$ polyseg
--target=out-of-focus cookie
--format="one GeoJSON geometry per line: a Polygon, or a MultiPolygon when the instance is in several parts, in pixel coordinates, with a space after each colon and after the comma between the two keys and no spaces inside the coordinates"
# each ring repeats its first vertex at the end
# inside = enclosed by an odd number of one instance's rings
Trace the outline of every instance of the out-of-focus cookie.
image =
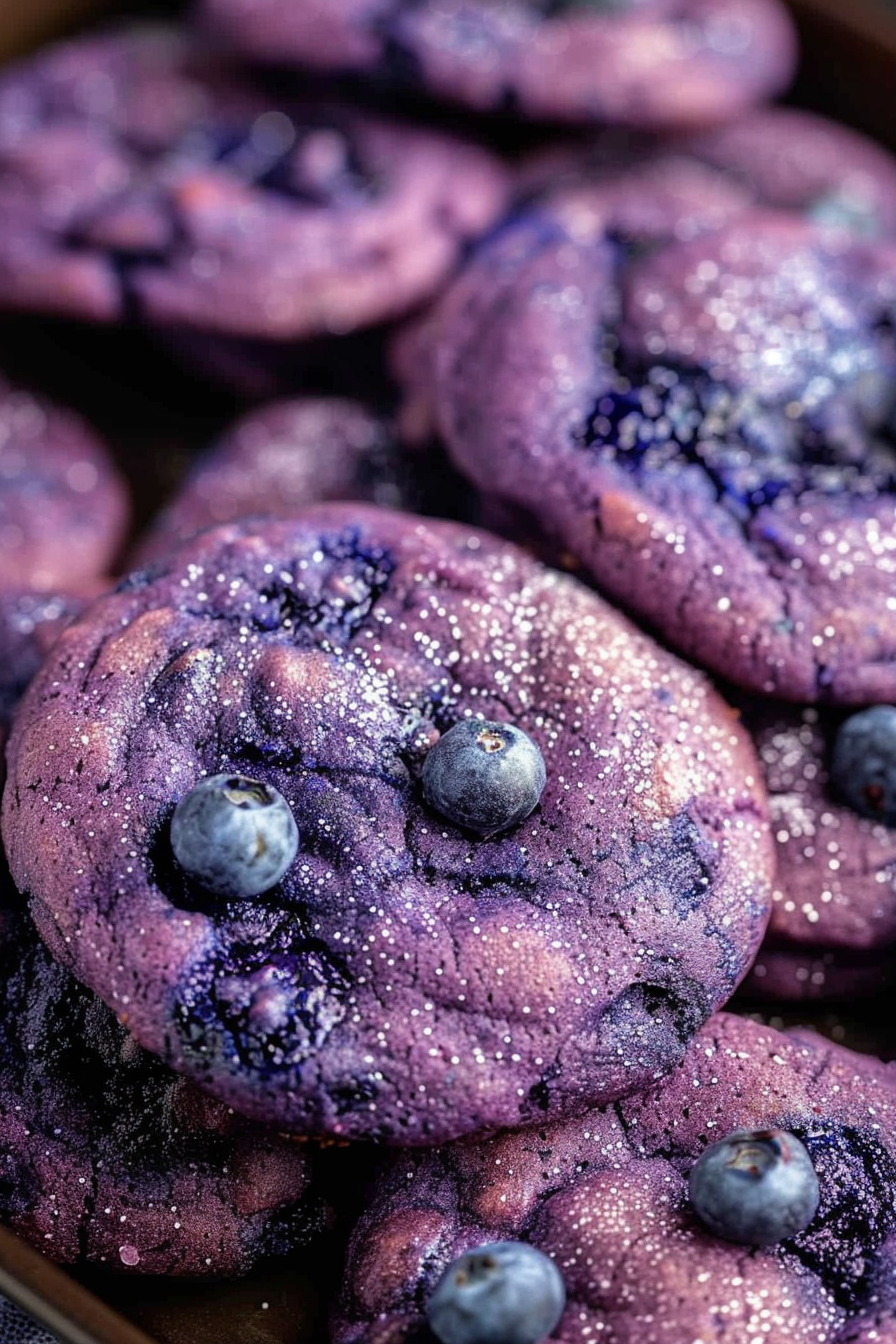
{"type": "Polygon", "coordinates": [[[451,137],[301,96],[279,100],[217,65],[175,30],[136,28],[88,36],[50,48],[8,73],[0,83],[0,208],[4,216],[0,264],[1,305],[113,323],[132,319],[150,326],[280,342],[348,332],[401,314],[432,294],[454,265],[467,241],[490,225],[503,206],[508,174],[489,152],[451,137]]]}
{"type": "Polygon", "coordinates": [[[0,590],[30,590],[71,589],[107,573],[123,539],[129,511],[125,487],[107,452],[92,430],[77,416],[0,379],[0,590]]]}
{"type": "Polygon", "coordinates": [[[672,176],[709,170],[741,194],[743,206],[770,206],[801,213],[818,224],[872,238],[896,235],[896,160],[885,148],[852,129],[805,110],[786,107],[755,108],[727,125],[694,135],[654,136],[610,130],[539,151],[524,162],[517,178],[522,191],[595,188],[621,178],[654,179],[657,194],[672,176]]]}
{"type": "Polygon", "coordinates": [[[334,73],[361,72],[399,88],[443,98],[480,111],[506,112],[528,118],[578,122],[613,122],[661,128],[719,123],[786,87],[795,67],[796,45],[791,21],[777,0],[521,0],[292,0],[204,0],[202,15],[216,33],[249,57],[280,65],[292,63],[334,73]]]}
{"type": "Polygon", "coordinates": [[[133,558],[138,565],[163,561],[178,542],[208,527],[256,515],[288,517],[315,503],[340,500],[358,500],[419,513],[450,514],[452,509],[471,512],[475,491],[455,473],[443,456],[430,451],[402,451],[387,423],[353,400],[304,398],[267,404],[243,418],[226,433],[222,440],[199,459],[171,503],[155,521],[133,558]]]}

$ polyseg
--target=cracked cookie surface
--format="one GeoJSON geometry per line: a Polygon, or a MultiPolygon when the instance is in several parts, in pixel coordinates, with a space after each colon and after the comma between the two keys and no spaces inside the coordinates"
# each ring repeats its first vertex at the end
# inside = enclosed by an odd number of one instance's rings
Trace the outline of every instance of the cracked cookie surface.
{"type": "Polygon", "coordinates": [[[101,1266],[121,1272],[226,1277],[246,1272],[258,1259],[303,1245],[323,1226],[323,1207],[312,1185],[313,1157],[296,1145],[259,1131],[170,1071],[156,1057],[141,1049],[108,1008],[50,957],[7,888],[0,909],[0,958],[3,1010],[0,1031],[0,1213],[3,1223],[52,1259],[62,1263],[101,1266]]]}
{"type": "Polygon", "coordinates": [[[570,1344],[600,1338],[649,1344],[723,1344],[847,1344],[890,1341],[896,1301],[896,1218],[891,1195],[896,1172],[896,1068],[835,1046],[810,1032],[783,1033],[721,1013],[700,1028],[681,1067],[646,1092],[571,1121],[450,1145],[438,1151],[394,1156],[370,1207],[353,1235],[333,1339],[344,1344],[434,1344],[423,1322],[423,1305],[451,1259],[474,1246],[503,1239],[526,1240],[553,1257],[566,1283],[567,1308],[550,1340],[570,1344]],[[804,1142],[818,1176],[822,1203],[806,1231],[771,1248],[748,1248],[714,1238],[693,1215],[687,1195],[687,1172],[708,1144],[740,1129],[785,1128],[804,1142]]]}
{"type": "Polygon", "coordinates": [[[72,315],[103,322],[131,320],[168,328],[197,329],[222,336],[285,340],[340,333],[394,317],[430,295],[452,267],[467,239],[487,227],[503,206],[506,172],[489,153],[450,137],[306,99],[277,100],[219,68],[171,29],[125,29],[61,44],[14,70],[0,82],[0,208],[5,213],[0,262],[4,306],[72,315]]]}
{"type": "Polygon", "coordinates": [[[202,15],[215,32],[250,57],[278,64],[294,63],[333,72],[362,71],[397,87],[426,93],[482,111],[509,111],[525,117],[576,122],[614,122],[662,128],[709,124],[723,121],[784,87],[794,70],[796,51],[792,24],[776,0],[612,0],[606,4],[558,3],[554,0],[318,0],[286,5],[274,0],[204,0],[202,15]]]}
{"type": "Polygon", "coordinates": [[[560,193],[516,218],[480,250],[435,314],[400,353],[412,388],[406,422],[432,415],[455,461],[481,489],[517,509],[605,591],[661,633],[677,650],[746,689],[806,702],[867,703],[895,696],[896,459],[891,422],[896,354],[892,248],[780,212],[742,209],[728,199],[732,186],[715,174],[695,197],[690,170],[673,178],[661,217],[626,180],[560,193]]]}
{"type": "Polygon", "coordinates": [[[770,892],[770,848],[754,756],[733,715],[698,674],[677,662],[576,581],[545,569],[516,548],[469,528],[364,507],[329,505],[287,521],[217,528],[185,544],[163,572],[136,573],[65,632],[26,697],[11,744],[4,828],[12,870],[52,951],[127,1018],[136,1038],[234,1107],[286,1130],[418,1144],[574,1111],[637,1089],[680,1059],[691,1035],[743,976],[765,928],[770,892]],[[299,856],[278,887],[252,900],[223,902],[189,882],[171,860],[167,829],[174,806],[203,773],[236,772],[275,786],[292,807],[302,841],[299,856]],[[516,830],[487,841],[472,837],[426,808],[419,777],[426,750],[455,722],[471,715],[513,723],[534,738],[546,761],[547,785],[539,807],[516,830]]]}

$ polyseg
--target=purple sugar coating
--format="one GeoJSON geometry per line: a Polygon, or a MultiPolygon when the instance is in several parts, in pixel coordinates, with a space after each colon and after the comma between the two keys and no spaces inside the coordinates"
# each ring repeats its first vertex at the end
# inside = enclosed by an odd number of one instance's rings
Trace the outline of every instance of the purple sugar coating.
{"type": "Polygon", "coordinates": [[[765,802],[746,735],[703,678],[668,655],[582,586],[476,530],[352,504],[311,509],[296,519],[220,527],[187,542],[163,573],[138,573],[66,630],[23,701],[11,742],[3,828],[12,870],[52,951],[120,1011],[139,1041],[239,1110],[289,1131],[418,1144],[572,1112],[642,1087],[679,1060],[699,1023],[728,997],[753,958],[767,919],[771,881],[765,802]],[[303,843],[298,859],[277,888],[254,900],[225,903],[190,883],[169,857],[168,824],[174,806],[201,774],[244,773],[277,787],[292,807],[303,843]],[[539,809],[516,830],[483,842],[428,810],[418,781],[423,758],[440,733],[470,714],[514,723],[535,738],[549,776],[539,809]]]}
{"type": "Polygon", "coordinates": [[[349,400],[305,398],[271,403],[242,417],[196,465],[170,505],[157,519],[135,555],[138,565],[166,560],[173,546],[207,527],[256,515],[287,517],[314,503],[341,500],[363,500],[410,511],[444,512],[456,493],[473,494],[440,459],[425,451],[401,452],[387,424],[360,404],[349,400]]]}
{"type": "Polygon", "coordinates": [[[255,85],[220,67],[172,30],[125,29],[63,43],[16,69],[0,83],[0,209],[5,214],[0,259],[3,305],[115,322],[129,317],[156,327],[206,330],[220,335],[288,340],[349,331],[400,314],[431,295],[453,266],[465,242],[491,224],[506,199],[506,170],[486,151],[452,138],[304,97],[276,102],[255,85]]]}
{"type": "Polygon", "coordinates": [[[647,200],[639,215],[629,179],[564,191],[515,218],[479,250],[431,318],[403,338],[396,359],[409,391],[402,430],[418,437],[435,424],[456,463],[481,490],[528,516],[556,551],[569,554],[600,588],[658,631],[676,650],[749,690],[804,702],[865,703],[896,698],[896,557],[896,465],[889,422],[896,361],[894,248],[816,226],[784,212],[736,210],[726,224],[708,227],[709,214],[722,211],[731,182],[708,172],[705,211],[675,173],[664,221],[647,200]]]}
{"type": "Polygon", "coordinates": [[[129,510],[125,487],[105,449],[93,432],[79,417],[0,380],[0,590],[43,590],[76,588],[97,578],[108,570],[123,537],[129,510]]]}
{"type": "Polygon", "coordinates": [[[720,123],[787,86],[796,64],[796,40],[787,12],[774,0],[634,0],[608,6],[501,3],[479,0],[305,0],[300,4],[284,4],[279,0],[204,0],[201,13],[214,33],[253,59],[280,64],[291,63],[332,72],[358,71],[481,111],[507,111],[523,117],[583,123],[616,122],[653,128],[684,127],[720,123]]]}
{"type": "Polygon", "coordinates": [[[166,1069],[158,1059],[142,1050],[112,1013],[94,995],[52,960],[7,890],[0,915],[0,958],[3,1005],[0,1029],[0,1220],[46,1255],[63,1263],[96,1265],[127,1273],[228,1277],[246,1272],[257,1259],[304,1244],[322,1225],[322,1205],[312,1185],[313,1159],[305,1148],[259,1130],[166,1069]]]}
{"type": "Polygon", "coordinates": [[[395,1155],[351,1241],[343,1294],[334,1325],[333,1344],[408,1344],[430,1338],[422,1328],[422,1306],[449,1262],[466,1248],[501,1239],[526,1239],[554,1258],[567,1286],[567,1308],[551,1340],[564,1344],[602,1338],[644,1344],[749,1344],[852,1344],[859,1340],[891,1344],[896,1303],[896,1067],[833,1045],[810,1032],[783,1033],[721,1013],[702,1026],[681,1066],[649,1090],[578,1119],[451,1145],[436,1151],[395,1155]],[[706,1146],[734,1130],[780,1127],[795,1133],[807,1147],[819,1178],[822,1203],[807,1230],[777,1246],[753,1250],[712,1237],[688,1205],[687,1172],[706,1146]]]}

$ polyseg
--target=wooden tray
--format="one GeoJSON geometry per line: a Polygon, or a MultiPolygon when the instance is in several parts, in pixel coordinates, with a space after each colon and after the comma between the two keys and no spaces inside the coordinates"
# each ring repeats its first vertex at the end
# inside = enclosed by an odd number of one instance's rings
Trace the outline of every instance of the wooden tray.
{"type": "MultiPolygon", "coordinates": [[[[269,1266],[237,1283],[200,1284],[62,1272],[0,1227],[0,1290],[45,1323],[66,1344],[326,1344],[326,1304],[338,1280],[341,1249],[337,1239],[315,1249],[314,1253],[269,1266]]],[[[235,403],[182,373],[139,336],[104,333],[27,319],[0,322],[0,348],[4,370],[85,412],[113,444],[126,445],[121,464],[139,479],[134,495],[145,519],[182,472],[193,451],[211,438],[235,414],[235,403]]],[[[871,133],[896,150],[896,124],[891,111],[896,80],[896,2],[889,10],[887,0],[788,0],[801,28],[804,58],[794,101],[822,110],[871,133]]],[[[106,12],[138,6],[99,0],[0,0],[0,63],[106,12]]],[[[883,1037],[870,1021],[827,1013],[813,1021],[817,1028],[854,1047],[896,1056],[896,1032],[883,1037]]],[[[177,8],[178,0],[155,0],[148,12],[177,8]]],[[[809,1020],[806,1013],[792,1013],[775,1026],[809,1020]]]]}

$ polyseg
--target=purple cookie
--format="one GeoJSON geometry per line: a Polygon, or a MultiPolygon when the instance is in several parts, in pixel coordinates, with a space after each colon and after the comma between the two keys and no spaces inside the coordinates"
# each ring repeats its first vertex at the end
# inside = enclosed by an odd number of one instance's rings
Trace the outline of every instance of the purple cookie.
{"type": "MultiPolygon", "coordinates": [[[[404,424],[419,433],[433,415],[453,458],[479,488],[527,515],[556,549],[570,553],[603,590],[657,629],[677,650],[749,690],[807,702],[865,703],[896,698],[896,468],[890,419],[896,370],[896,269],[893,249],[773,211],[736,212],[726,225],[701,231],[707,216],[682,194],[677,210],[670,191],[664,223],[651,203],[618,181],[591,192],[566,193],[519,216],[481,249],[417,339],[424,349],[400,352],[405,377],[417,378],[404,424]]],[[[716,174],[710,173],[709,207],[725,210],[716,174]]]]}
{"type": "Polygon", "coordinates": [[[0,1220],[46,1255],[62,1263],[103,1265],[123,1272],[227,1277],[246,1272],[257,1259],[302,1245],[322,1226],[322,1206],[311,1186],[312,1160],[303,1147],[257,1130],[165,1068],[157,1058],[142,1050],[110,1011],[51,958],[6,894],[0,921],[0,959],[3,1001],[0,1030],[0,1220]]]}
{"type": "Polygon", "coordinates": [[[252,0],[204,0],[200,11],[215,33],[254,59],[278,64],[293,63],[335,73],[358,71],[482,111],[511,111],[524,117],[575,122],[613,122],[660,128],[715,124],[784,89],[796,63],[796,41],[786,10],[774,0],[611,0],[608,4],[555,0],[252,0]]]}
{"type": "Polygon", "coordinates": [[[117,553],[129,517],[125,488],[102,444],[79,417],[0,380],[0,590],[72,588],[106,573],[117,553]]]}
{"type": "Polygon", "coordinates": [[[748,990],[778,997],[822,997],[836,992],[881,989],[885,962],[892,959],[896,942],[896,829],[860,816],[839,796],[831,781],[830,764],[836,730],[843,716],[815,709],[752,701],[744,712],[744,723],[753,736],[769,792],[772,828],[777,840],[777,873],[772,920],[756,967],[748,982],[748,990]]]}
{"type": "Polygon", "coordinates": [[[585,588],[478,530],[355,505],[329,505],[292,519],[214,528],[185,544],[162,574],[138,573],[66,630],[24,699],[11,739],[4,829],[12,871],[52,952],[127,1017],[137,1039],[237,1109],[290,1131],[415,1144],[566,1114],[642,1087],[679,1060],[698,1025],[728,997],[754,957],[768,916],[771,858],[763,798],[747,736],[702,677],[666,654],[585,588]],[[284,795],[299,827],[300,853],[277,886],[255,898],[216,897],[173,863],[169,830],[173,807],[201,778],[221,771],[258,778],[284,795]],[[489,840],[465,831],[425,803],[419,774],[427,754],[448,728],[475,715],[519,727],[534,739],[546,764],[547,786],[530,818],[489,840]]]}
{"type": "Polygon", "coordinates": [[[728,1014],[719,1014],[703,1025],[680,1068],[648,1091],[572,1121],[395,1157],[351,1242],[344,1291],[333,1334],[334,1344],[419,1344],[434,1338],[422,1328],[423,1306],[450,1261],[469,1247],[506,1239],[530,1241],[553,1258],[565,1281],[568,1305],[550,1340],[570,1344],[602,1339],[635,1344],[839,1344],[896,1339],[896,1067],[833,1045],[810,1032],[781,1033],[728,1014]],[[817,1214],[804,1232],[761,1250],[720,1240],[699,1223],[688,1198],[687,1173],[706,1147],[735,1130],[792,1131],[807,1147],[822,1195],[817,1214]]]}
{"type": "Polygon", "coordinates": [[[474,494],[439,457],[427,452],[401,452],[387,425],[358,403],[341,399],[303,399],[272,403],[243,417],[196,465],[172,503],[156,521],[137,552],[135,563],[146,564],[166,560],[175,544],[211,526],[259,514],[287,517],[314,503],[341,500],[364,500],[404,510],[444,513],[458,494],[474,494]]]}
{"type": "Polygon", "coordinates": [[[660,195],[671,181],[704,183],[704,192],[713,191],[706,170],[719,174],[718,192],[738,192],[742,206],[762,205],[802,212],[818,223],[869,237],[896,235],[896,159],[881,146],[846,126],[798,109],[771,107],[753,110],[727,126],[692,136],[662,137],[607,131],[535,154],[520,169],[519,187],[530,193],[548,188],[585,191],[610,186],[616,181],[637,182],[660,195]]]}
{"type": "Polygon", "coordinates": [[[0,82],[0,208],[5,218],[0,250],[0,279],[4,306],[65,313],[111,323],[130,317],[156,327],[201,329],[224,336],[285,340],[344,332],[400,314],[431,294],[452,267],[466,241],[488,226],[503,207],[507,173],[488,152],[452,138],[296,96],[290,104],[274,102],[257,87],[219,70],[174,32],[136,29],[85,38],[49,49],[0,82]]]}

